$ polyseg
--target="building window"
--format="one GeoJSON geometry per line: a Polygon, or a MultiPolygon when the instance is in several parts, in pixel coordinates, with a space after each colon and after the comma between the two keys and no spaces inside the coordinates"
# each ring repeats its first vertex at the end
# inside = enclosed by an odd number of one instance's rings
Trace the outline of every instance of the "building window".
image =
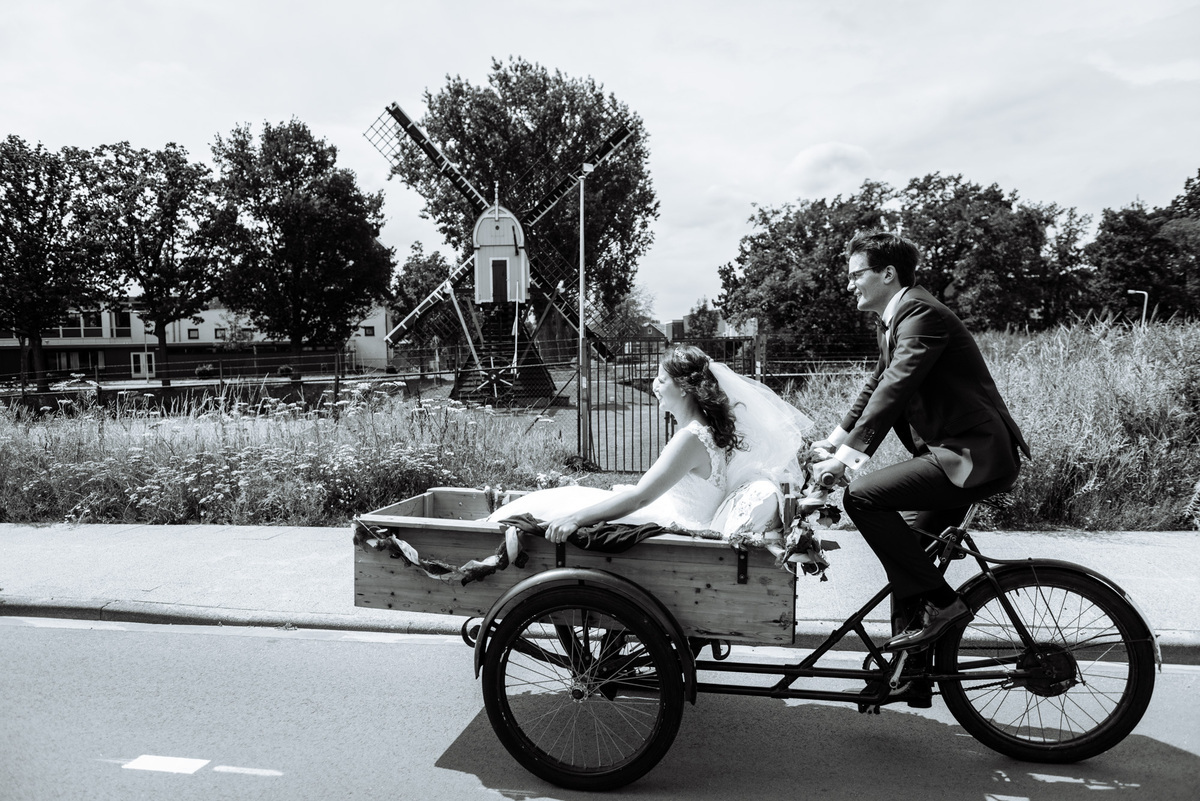
{"type": "Polygon", "coordinates": [[[216,340],[224,340],[227,338],[226,329],[223,327],[216,327],[214,331],[214,336],[216,340]]]}
{"type": "Polygon", "coordinates": [[[363,335],[369,337],[375,336],[375,326],[363,326],[363,335]]]}
{"type": "Polygon", "coordinates": [[[81,315],[83,323],[83,337],[102,337],[103,333],[101,312],[96,311],[85,312],[81,315]]]}
{"type": "Polygon", "coordinates": [[[200,337],[198,328],[187,328],[187,338],[190,340],[198,340],[200,337]]]}
{"type": "Polygon", "coordinates": [[[134,353],[131,354],[131,374],[136,377],[151,378],[155,377],[155,354],[152,352],[134,353]]]}
{"type": "Polygon", "coordinates": [[[114,336],[117,338],[131,338],[131,314],[129,310],[121,310],[113,313],[114,323],[114,336]]]}
{"type": "Polygon", "coordinates": [[[253,329],[248,327],[244,327],[240,330],[243,337],[250,338],[253,336],[253,329]]]}
{"type": "Polygon", "coordinates": [[[83,334],[80,315],[71,315],[61,322],[60,335],[63,338],[80,338],[83,334]]]}

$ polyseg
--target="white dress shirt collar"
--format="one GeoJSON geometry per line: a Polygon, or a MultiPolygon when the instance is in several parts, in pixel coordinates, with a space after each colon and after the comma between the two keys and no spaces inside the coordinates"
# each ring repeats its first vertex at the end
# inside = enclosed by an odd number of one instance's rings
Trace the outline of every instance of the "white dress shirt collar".
{"type": "Polygon", "coordinates": [[[886,329],[890,329],[890,323],[895,314],[900,301],[909,287],[904,287],[890,299],[881,316],[882,322],[886,329]]]}

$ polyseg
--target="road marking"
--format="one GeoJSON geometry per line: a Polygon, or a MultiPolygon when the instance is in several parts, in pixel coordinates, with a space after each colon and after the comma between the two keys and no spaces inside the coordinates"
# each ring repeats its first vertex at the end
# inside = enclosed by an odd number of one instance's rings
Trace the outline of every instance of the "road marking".
{"type": "Polygon", "coordinates": [[[211,761],[206,759],[195,759],[148,755],[142,755],[122,765],[122,768],[127,769],[154,771],[175,773],[192,774],[211,761]]]}
{"type": "Polygon", "coordinates": [[[266,769],[250,768],[221,765],[217,765],[211,769],[215,772],[219,772],[240,774],[262,776],[281,776],[284,774],[280,771],[266,769]]]}
{"type": "Polygon", "coordinates": [[[1126,783],[1115,780],[1095,780],[1048,774],[1030,773],[1030,777],[1037,781],[1048,783],[1059,783],[1080,784],[1092,790],[1104,790],[1132,788],[1141,787],[1135,783],[1126,783]]]}

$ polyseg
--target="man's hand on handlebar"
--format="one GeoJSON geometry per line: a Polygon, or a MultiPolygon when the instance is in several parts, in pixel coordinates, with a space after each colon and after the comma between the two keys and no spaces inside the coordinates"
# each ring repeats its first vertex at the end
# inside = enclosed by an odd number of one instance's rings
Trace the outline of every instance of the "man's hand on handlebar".
{"type": "Polygon", "coordinates": [[[836,446],[831,442],[827,440],[819,440],[812,443],[810,447],[810,452],[814,460],[827,460],[831,458],[836,450],[836,446]]]}
{"type": "Polygon", "coordinates": [[[830,488],[845,475],[846,465],[838,459],[832,458],[827,458],[812,465],[812,475],[815,483],[821,487],[830,488]]]}

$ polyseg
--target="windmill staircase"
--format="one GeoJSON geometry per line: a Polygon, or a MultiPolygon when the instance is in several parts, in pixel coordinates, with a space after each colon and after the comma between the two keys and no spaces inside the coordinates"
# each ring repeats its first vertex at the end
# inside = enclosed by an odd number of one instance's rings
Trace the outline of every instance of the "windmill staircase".
{"type": "Polygon", "coordinates": [[[518,326],[518,333],[514,342],[513,327],[513,308],[506,303],[476,313],[482,336],[474,348],[479,364],[472,358],[458,368],[450,397],[465,403],[498,406],[524,406],[541,403],[556,395],[555,384],[537,348],[531,341],[523,325],[518,326]]]}

